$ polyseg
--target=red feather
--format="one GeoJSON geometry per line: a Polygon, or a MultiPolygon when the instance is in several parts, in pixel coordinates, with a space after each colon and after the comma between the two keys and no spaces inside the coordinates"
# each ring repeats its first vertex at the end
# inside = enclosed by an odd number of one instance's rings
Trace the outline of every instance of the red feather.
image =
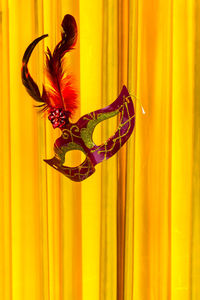
{"type": "Polygon", "coordinates": [[[70,15],[66,15],[63,20],[62,24],[63,30],[62,35],[62,39],[55,48],[53,55],[48,47],[46,55],[46,67],[47,75],[49,82],[49,86],[44,88],[42,97],[46,103],[49,108],[60,108],[71,113],[72,114],[78,106],[77,101],[77,94],[72,86],[71,79],[70,75],[66,76],[63,67],[63,56],[72,49],[76,42],[77,38],[77,27],[75,19],[70,15]]]}

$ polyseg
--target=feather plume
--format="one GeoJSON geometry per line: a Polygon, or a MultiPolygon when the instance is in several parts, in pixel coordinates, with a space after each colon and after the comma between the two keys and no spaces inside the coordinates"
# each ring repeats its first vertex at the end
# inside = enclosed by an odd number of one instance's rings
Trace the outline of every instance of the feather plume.
{"type": "Polygon", "coordinates": [[[77,107],[77,95],[74,89],[72,88],[70,75],[66,75],[63,66],[63,58],[66,52],[68,52],[72,49],[76,42],[77,38],[77,26],[74,18],[70,15],[66,15],[63,20],[62,25],[63,30],[62,35],[62,39],[55,48],[53,54],[47,47],[46,58],[46,71],[49,82],[49,86],[43,89],[43,96],[48,106],[52,108],[60,108],[72,114],[77,107]]]}
{"type": "Polygon", "coordinates": [[[23,85],[27,88],[26,89],[30,96],[40,103],[37,107],[41,107],[41,111],[50,110],[56,108],[62,109],[70,115],[73,113],[78,106],[77,101],[77,95],[71,84],[71,79],[70,74],[66,76],[65,71],[63,67],[63,58],[66,52],[69,52],[74,46],[77,40],[77,27],[75,19],[70,15],[65,15],[65,16],[62,22],[62,31],[61,36],[62,38],[55,48],[52,54],[48,47],[47,49],[46,58],[46,71],[49,82],[49,86],[47,87],[43,85],[43,91],[41,96],[39,89],[37,85],[32,78],[28,70],[27,65],[32,52],[38,42],[49,35],[44,35],[34,40],[28,47],[25,52],[23,57],[22,62],[23,63],[21,72],[23,85]]]}

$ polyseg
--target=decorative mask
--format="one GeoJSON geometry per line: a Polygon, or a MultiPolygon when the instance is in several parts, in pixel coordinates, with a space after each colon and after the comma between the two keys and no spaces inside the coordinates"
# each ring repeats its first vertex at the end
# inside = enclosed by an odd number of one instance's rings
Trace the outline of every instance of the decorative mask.
{"type": "Polygon", "coordinates": [[[133,130],[135,123],[134,105],[126,87],[124,85],[118,98],[113,103],[106,107],[82,116],[76,123],[71,123],[69,119],[78,106],[76,93],[71,84],[71,80],[70,75],[66,76],[63,67],[63,58],[65,53],[73,49],[77,39],[77,27],[75,19],[70,15],[66,15],[63,20],[62,25],[63,30],[61,40],[55,48],[53,54],[47,47],[46,60],[46,69],[49,82],[49,87],[43,86],[43,92],[41,96],[37,85],[29,74],[27,66],[30,56],[37,43],[48,35],[44,35],[34,40],[28,47],[25,52],[22,62],[22,81],[30,96],[40,103],[39,108],[43,111],[47,111],[49,115],[48,118],[51,121],[53,128],[59,127],[63,134],[57,139],[54,145],[55,156],[51,159],[43,160],[51,166],[69,178],[74,181],[81,181],[87,178],[95,172],[95,165],[110,158],[120,149],[130,136],[133,130]],[[94,143],[92,138],[93,132],[97,124],[118,114],[120,112],[121,117],[118,128],[112,137],[109,138],[105,143],[98,146],[94,143]],[[85,161],[80,165],[76,167],[68,167],[63,165],[65,162],[65,154],[71,150],[81,150],[86,156],[85,161]]]}

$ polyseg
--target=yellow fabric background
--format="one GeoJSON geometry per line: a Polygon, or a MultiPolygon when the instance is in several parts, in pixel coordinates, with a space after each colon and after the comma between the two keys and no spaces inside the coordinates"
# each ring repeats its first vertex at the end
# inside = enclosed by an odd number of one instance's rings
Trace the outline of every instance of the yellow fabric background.
{"type": "MultiPolygon", "coordinates": [[[[0,175],[0,300],[187,300],[200,300],[200,114],[200,0],[100,0],[96,1],[86,0],[25,0],[0,0],[0,96],[0,175]],[[136,125],[133,136],[117,155],[97,166],[95,174],[81,183],[73,183],[43,162],[43,158],[51,158],[53,154],[53,144],[60,130],[53,130],[49,121],[38,115],[33,107],[33,101],[22,86],[20,74],[22,56],[29,42],[46,32],[50,36],[34,50],[29,66],[31,73],[40,87],[43,81],[44,51],[48,45],[52,50],[60,38],[60,25],[63,17],[67,12],[75,16],[79,29],[79,39],[76,48],[67,58],[76,79],[76,85],[80,93],[80,109],[75,119],[84,114],[112,103],[116,98],[123,84],[127,85],[131,94],[136,97],[136,125]],[[143,105],[147,114],[142,114],[139,100],[143,105]]],[[[117,119],[98,129],[95,138],[100,141],[111,135],[117,119]]],[[[79,156],[72,154],[71,162],[79,156]]]]}

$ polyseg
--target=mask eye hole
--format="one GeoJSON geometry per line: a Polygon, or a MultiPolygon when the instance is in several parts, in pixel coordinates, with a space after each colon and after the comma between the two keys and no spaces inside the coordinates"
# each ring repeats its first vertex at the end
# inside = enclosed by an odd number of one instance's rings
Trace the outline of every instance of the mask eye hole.
{"type": "Polygon", "coordinates": [[[94,130],[93,135],[93,141],[96,145],[100,145],[106,142],[109,138],[113,136],[117,129],[119,125],[120,120],[119,119],[119,112],[118,114],[97,124],[97,125],[94,130]]]}
{"type": "Polygon", "coordinates": [[[65,161],[63,165],[63,166],[72,167],[70,168],[76,167],[83,163],[86,158],[86,155],[80,150],[71,150],[67,152],[66,151],[65,157],[65,161]]]}

